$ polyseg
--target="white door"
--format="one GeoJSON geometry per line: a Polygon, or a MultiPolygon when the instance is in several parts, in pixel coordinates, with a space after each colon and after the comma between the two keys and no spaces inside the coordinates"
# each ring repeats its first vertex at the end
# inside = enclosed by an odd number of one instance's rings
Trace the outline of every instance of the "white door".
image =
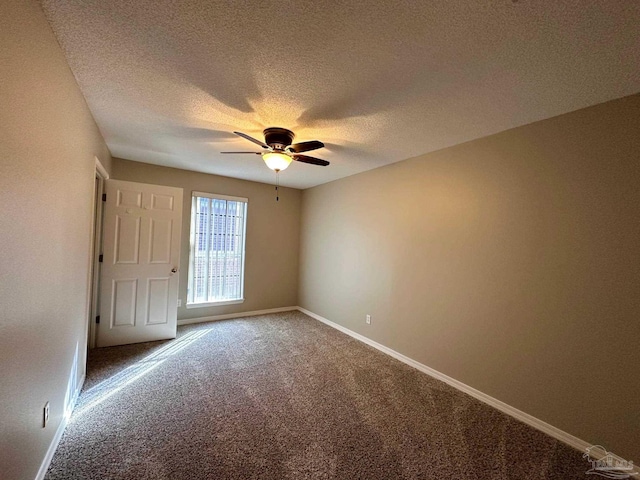
{"type": "Polygon", "coordinates": [[[106,179],[106,198],[104,214],[103,260],[101,270],[100,301],[100,321],[97,333],[97,346],[100,347],[175,338],[177,325],[178,276],[183,190],[178,188],[106,179]]]}

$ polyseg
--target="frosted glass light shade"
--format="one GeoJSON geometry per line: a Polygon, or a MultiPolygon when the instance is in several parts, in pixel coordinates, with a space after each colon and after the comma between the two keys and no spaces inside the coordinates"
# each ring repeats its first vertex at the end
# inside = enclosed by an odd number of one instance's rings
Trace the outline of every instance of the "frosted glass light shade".
{"type": "Polygon", "coordinates": [[[283,153],[275,152],[270,152],[262,155],[262,157],[266,164],[269,168],[275,171],[281,171],[287,168],[292,161],[291,157],[283,153]]]}

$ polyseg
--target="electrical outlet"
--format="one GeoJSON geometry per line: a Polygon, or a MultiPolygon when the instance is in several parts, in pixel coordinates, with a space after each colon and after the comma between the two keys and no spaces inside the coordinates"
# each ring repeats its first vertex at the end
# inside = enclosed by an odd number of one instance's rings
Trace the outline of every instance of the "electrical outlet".
{"type": "Polygon", "coordinates": [[[47,425],[49,418],[49,414],[50,406],[49,402],[46,402],[46,403],[43,410],[43,427],[44,429],[47,425]]]}
{"type": "Polygon", "coordinates": [[[371,315],[369,314],[367,314],[365,320],[367,322],[365,323],[370,325],[371,323],[371,315]]]}
{"type": "Polygon", "coordinates": [[[181,307],[182,305],[182,299],[178,298],[180,299],[177,299],[177,307],[181,307]]]}

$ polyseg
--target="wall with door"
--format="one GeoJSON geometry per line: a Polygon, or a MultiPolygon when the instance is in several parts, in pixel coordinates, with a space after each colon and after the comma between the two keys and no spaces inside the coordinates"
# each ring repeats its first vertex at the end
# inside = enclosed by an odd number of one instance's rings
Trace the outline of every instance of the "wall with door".
{"type": "Polygon", "coordinates": [[[266,184],[124,160],[115,158],[113,162],[112,179],[179,187],[184,188],[179,296],[183,304],[178,310],[178,319],[182,320],[226,314],[293,306],[297,304],[300,210],[301,190],[280,187],[280,200],[276,203],[274,186],[266,184]],[[244,304],[186,309],[190,239],[191,191],[212,193],[249,198],[247,220],[244,304]]]}
{"type": "Polygon", "coordinates": [[[640,460],[640,357],[637,344],[640,329],[640,94],[549,119],[309,189],[303,192],[301,247],[300,305],[589,442],[602,444],[624,458],[640,460]],[[371,326],[365,324],[365,314],[372,314],[371,326]]]}
{"type": "Polygon", "coordinates": [[[95,160],[97,156],[106,168],[110,168],[110,155],[63,55],[36,0],[0,3],[0,155],[0,401],[0,476],[3,480],[34,479],[63,418],[65,406],[82,378],[87,335],[88,294],[95,160]],[[46,428],[42,428],[43,406],[50,401],[50,419],[46,428]]]}

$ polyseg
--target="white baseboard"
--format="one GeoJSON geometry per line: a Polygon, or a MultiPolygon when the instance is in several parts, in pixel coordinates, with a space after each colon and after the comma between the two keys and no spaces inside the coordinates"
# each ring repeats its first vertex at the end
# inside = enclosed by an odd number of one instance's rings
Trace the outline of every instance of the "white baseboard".
{"type": "Polygon", "coordinates": [[[524,423],[531,426],[564,443],[583,452],[588,448],[591,444],[551,425],[465,384],[414,360],[385,346],[301,307],[297,307],[299,311],[360,341],[367,344],[396,359],[471,396],[524,423]]]}
{"type": "Polygon", "coordinates": [[[186,319],[179,319],[177,322],[178,325],[184,325],[202,323],[221,320],[260,315],[290,311],[298,310],[300,308],[296,306],[291,306],[287,307],[283,307],[268,309],[235,313],[218,315],[186,319]]]}
{"type": "MultiPolygon", "coordinates": [[[[35,478],[35,480],[43,480],[64,432],[67,426],[71,412],[64,412],[60,423],[51,442],[35,478]]],[[[86,376],[87,375],[83,375],[76,390],[71,398],[70,403],[74,407],[82,389],[86,376]]]]}
{"type": "MultiPolygon", "coordinates": [[[[266,314],[297,310],[370,346],[432,377],[441,381],[534,428],[584,453],[591,444],[486,394],[391,349],[366,337],[299,306],[293,306],[254,311],[178,320],[178,325],[183,325],[266,314]]],[[[35,480],[43,480],[69,420],[69,414],[63,416],[40,467],[35,480]]],[[[82,388],[85,379],[83,375],[72,399],[72,405],[75,405],[82,388]]],[[[611,454],[615,460],[625,462],[621,457],[611,454]]]]}

